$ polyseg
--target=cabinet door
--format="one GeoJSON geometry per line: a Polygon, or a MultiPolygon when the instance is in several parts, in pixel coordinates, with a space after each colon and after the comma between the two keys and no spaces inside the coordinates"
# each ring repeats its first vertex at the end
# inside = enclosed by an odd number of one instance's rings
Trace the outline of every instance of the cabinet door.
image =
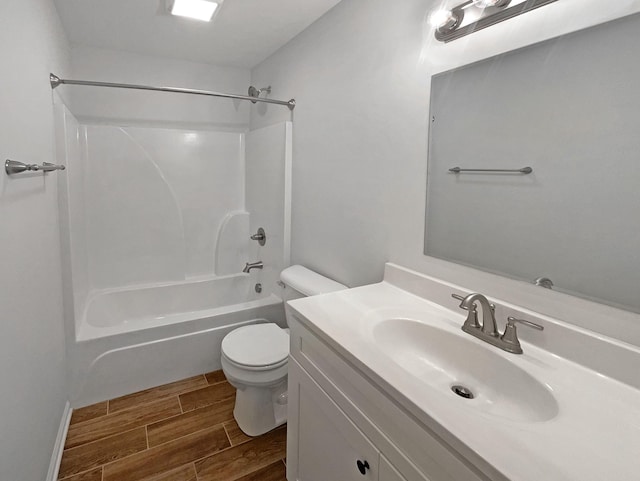
{"type": "Polygon", "coordinates": [[[382,455],[380,456],[379,471],[379,481],[407,481],[385,457],[382,455]]]}
{"type": "MultiPolygon", "coordinates": [[[[379,452],[344,413],[311,378],[297,366],[290,366],[289,394],[295,397],[297,417],[289,427],[295,431],[294,435],[297,439],[297,450],[296,469],[293,469],[297,481],[378,481],[378,472],[379,452]]],[[[294,481],[290,472],[289,481],[294,481]]]]}

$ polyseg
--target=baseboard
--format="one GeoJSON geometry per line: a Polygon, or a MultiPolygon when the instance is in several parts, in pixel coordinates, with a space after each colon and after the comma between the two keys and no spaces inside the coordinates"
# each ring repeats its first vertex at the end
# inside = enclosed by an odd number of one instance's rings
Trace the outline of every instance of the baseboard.
{"type": "Polygon", "coordinates": [[[61,419],[55,443],[53,450],[49,468],[46,479],[46,481],[56,481],[59,473],[59,469],[64,448],[65,441],[71,418],[72,410],[69,402],[66,402],[64,410],[61,419]]]}

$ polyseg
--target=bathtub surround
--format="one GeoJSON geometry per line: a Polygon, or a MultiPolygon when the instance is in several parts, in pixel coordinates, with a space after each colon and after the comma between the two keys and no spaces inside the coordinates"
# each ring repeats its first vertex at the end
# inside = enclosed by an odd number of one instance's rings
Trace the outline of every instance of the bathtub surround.
{"type": "MultiPolygon", "coordinates": [[[[58,158],[68,166],[68,176],[60,179],[60,206],[63,235],[65,307],[68,313],[70,398],[74,408],[220,367],[219,342],[233,328],[258,321],[285,322],[277,279],[289,256],[292,125],[287,122],[248,132],[248,102],[135,91],[64,86],[72,101],[58,104],[56,111],[58,158]],[[258,260],[265,264],[264,270],[247,275],[239,273],[246,262],[258,260]],[[268,232],[268,242],[262,247],[248,238],[260,226],[268,232]],[[262,284],[262,293],[255,292],[256,283],[262,284]]],[[[248,71],[76,46],[73,51],[74,76],[90,79],[240,92],[248,87],[248,71]]]]}
{"type": "MultiPolygon", "coordinates": [[[[214,256],[219,229],[226,214],[244,209],[244,150],[242,133],[96,125],[87,125],[80,128],[81,150],[86,155],[80,162],[85,170],[86,233],[89,252],[89,284],[94,290],[155,282],[170,282],[215,274],[214,256]]],[[[248,240],[237,240],[246,248],[248,240]]],[[[72,207],[78,203],[71,200],[72,207]]]]}
{"type": "Polygon", "coordinates": [[[247,262],[262,260],[265,264],[263,269],[254,274],[256,281],[262,283],[266,292],[276,293],[282,297],[280,288],[277,284],[282,270],[290,265],[292,165],[293,122],[288,121],[250,131],[246,135],[245,209],[251,213],[249,229],[252,235],[261,227],[265,229],[267,241],[263,247],[256,241],[249,242],[247,262]]]}
{"type": "MultiPolygon", "coordinates": [[[[252,85],[273,85],[273,96],[282,96],[283,92],[296,97],[294,155],[292,262],[303,264],[352,287],[381,280],[384,262],[392,261],[453,282],[464,279],[469,287],[545,313],[623,339],[638,323],[636,317],[554,292],[539,293],[539,288],[423,256],[430,75],[608,20],[640,11],[640,0],[606,3],[594,0],[563,0],[445,45],[435,40],[426,18],[439,2],[414,0],[400,2],[344,0],[324,16],[252,71],[252,85]],[[612,324],[599,320],[601,315],[622,320],[612,324]],[[589,313],[600,311],[595,318],[589,313]]],[[[253,129],[288,118],[286,113],[270,106],[252,106],[251,124],[253,129]]]]}
{"type": "MultiPolygon", "coordinates": [[[[3,388],[0,404],[0,479],[16,481],[45,480],[47,475],[54,445],[67,398],[64,333],[61,292],[56,177],[61,172],[24,174],[10,178],[3,171],[0,177],[0,242],[5,247],[0,254],[0,303],[2,307],[0,345],[0,382],[3,388]]],[[[0,56],[3,62],[2,85],[0,92],[0,156],[30,163],[53,162],[53,121],[51,91],[45,79],[50,69],[68,72],[68,46],[56,12],[51,2],[43,0],[8,0],[0,3],[0,56]]]]}
{"type": "Polygon", "coordinates": [[[227,383],[222,371],[215,371],[99,403],[74,411],[66,440],[59,478],[68,481],[136,481],[165,479],[173,481],[198,479],[235,480],[265,479],[284,481],[286,430],[282,428],[258,438],[249,438],[240,431],[233,417],[233,410],[235,390],[227,383]]]}

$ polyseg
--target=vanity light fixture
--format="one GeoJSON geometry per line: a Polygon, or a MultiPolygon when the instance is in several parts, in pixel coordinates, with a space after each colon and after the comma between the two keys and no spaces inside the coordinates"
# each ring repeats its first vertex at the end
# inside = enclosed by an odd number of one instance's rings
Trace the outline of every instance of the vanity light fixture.
{"type": "Polygon", "coordinates": [[[215,2],[206,0],[174,0],[170,6],[170,12],[172,15],[185,17],[203,21],[210,22],[220,5],[220,1],[215,2]]]}
{"type": "Polygon", "coordinates": [[[439,10],[432,13],[429,18],[430,22],[435,29],[435,39],[447,43],[493,25],[554,2],[558,0],[523,0],[519,2],[515,0],[468,0],[448,10],[439,10]],[[471,22],[464,24],[465,12],[464,11],[474,9],[471,22]]]}

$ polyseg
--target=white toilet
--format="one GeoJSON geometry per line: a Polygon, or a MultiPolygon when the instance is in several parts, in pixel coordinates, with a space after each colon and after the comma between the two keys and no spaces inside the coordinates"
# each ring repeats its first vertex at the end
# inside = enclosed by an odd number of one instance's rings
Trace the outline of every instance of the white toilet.
{"type": "MultiPolygon", "coordinates": [[[[222,341],[222,368],[229,382],[237,389],[234,416],[241,430],[249,436],[259,436],[285,423],[287,419],[287,382],[289,343],[288,329],[283,329],[274,323],[265,323],[241,327],[228,334],[222,341]]],[[[299,265],[294,265],[282,271],[280,278],[285,285],[285,301],[303,297],[343,290],[347,287],[299,265]]]]}

